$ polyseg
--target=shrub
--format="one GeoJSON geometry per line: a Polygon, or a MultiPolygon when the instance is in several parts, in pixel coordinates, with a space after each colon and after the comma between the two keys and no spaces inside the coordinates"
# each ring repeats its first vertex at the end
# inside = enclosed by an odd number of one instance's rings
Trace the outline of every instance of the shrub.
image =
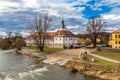
{"type": "Polygon", "coordinates": [[[18,50],[22,49],[20,48],[27,45],[26,44],[24,40],[25,39],[19,38],[18,37],[15,41],[15,45],[18,50]]]}

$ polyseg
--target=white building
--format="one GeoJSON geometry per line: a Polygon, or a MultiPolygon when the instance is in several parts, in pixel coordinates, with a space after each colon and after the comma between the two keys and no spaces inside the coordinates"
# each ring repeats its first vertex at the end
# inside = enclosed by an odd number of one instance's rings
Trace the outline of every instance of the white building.
{"type": "MultiPolygon", "coordinates": [[[[68,30],[67,29],[64,24],[64,20],[63,19],[61,25],[62,23],[61,27],[62,26],[57,32],[49,32],[48,31],[47,36],[45,40],[45,46],[47,47],[62,48],[68,47],[78,44],[78,38],[76,37],[75,36],[73,33],[68,30]]],[[[30,37],[26,38],[26,40],[25,40],[28,46],[35,46],[35,42],[33,38],[32,40],[32,37],[28,36],[30,37]]]]}

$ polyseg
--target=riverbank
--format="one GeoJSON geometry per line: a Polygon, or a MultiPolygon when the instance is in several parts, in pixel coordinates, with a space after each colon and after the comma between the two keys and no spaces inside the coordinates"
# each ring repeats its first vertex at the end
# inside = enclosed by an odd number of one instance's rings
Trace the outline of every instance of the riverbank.
{"type": "Polygon", "coordinates": [[[83,62],[71,61],[73,60],[69,61],[65,64],[64,63],[63,67],[73,70],[71,69],[74,69],[83,74],[90,76],[98,77],[104,80],[104,79],[107,80],[120,80],[120,72],[116,70],[110,70],[109,68],[98,65],[87,63],[83,62]]]}
{"type": "Polygon", "coordinates": [[[65,50],[58,52],[47,54],[43,54],[45,55],[38,53],[37,53],[28,49],[26,50],[22,49],[24,50],[18,51],[21,53],[30,57],[37,58],[41,61],[41,59],[43,63],[49,64],[53,65],[56,64],[63,67],[67,68],[71,70],[74,69],[83,74],[90,76],[92,76],[100,78],[107,80],[120,80],[120,71],[115,70],[107,68],[107,67],[102,66],[94,64],[94,63],[92,64],[84,62],[77,61],[73,60],[73,57],[78,56],[78,52],[81,50],[65,50]],[[75,55],[71,54],[73,51],[75,52],[75,51],[77,52],[73,54],[75,55]]]}

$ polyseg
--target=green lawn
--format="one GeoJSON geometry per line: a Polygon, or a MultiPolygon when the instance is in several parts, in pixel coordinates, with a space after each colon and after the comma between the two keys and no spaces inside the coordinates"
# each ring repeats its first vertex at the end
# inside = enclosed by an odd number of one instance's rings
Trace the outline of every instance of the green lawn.
{"type": "MultiPolygon", "coordinates": [[[[45,46],[44,51],[45,52],[55,52],[60,51],[65,49],[62,48],[46,48],[45,46]]],[[[33,46],[29,47],[28,46],[25,48],[32,49],[38,51],[39,51],[39,48],[33,46]]]]}
{"type": "MultiPolygon", "coordinates": [[[[120,65],[120,64],[111,62],[97,58],[87,54],[83,55],[88,58],[92,57],[93,59],[94,57],[95,61],[94,63],[98,65],[106,67],[110,69],[119,69],[120,65]]],[[[83,61],[90,62],[90,60],[83,60],[78,57],[74,57],[73,60],[83,61]]]]}
{"type": "Polygon", "coordinates": [[[120,61],[120,53],[110,52],[106,52],[108,51],[104,52],[100,51],[102,52],[95,51],[97,52],[92,52],[95,54],[106,57],[113,59],[118,60],[120,61]]]}
{"type": "Polygon", "coordinates": [[[95,61],[95,63],[99,65],[104,66],[111,68],[113,68],[120,67],[120,64],[111,62],[104,60],[94,57],[95,61]]]}

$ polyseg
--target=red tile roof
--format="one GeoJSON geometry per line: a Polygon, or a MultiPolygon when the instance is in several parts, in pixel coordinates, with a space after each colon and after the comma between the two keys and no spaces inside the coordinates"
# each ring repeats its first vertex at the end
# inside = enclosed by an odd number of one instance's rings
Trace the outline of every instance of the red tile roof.
{"type": "Polygon", "coordinates": [[[55,36],[56,32],[47,32],[46,36],[49,38],[51,38],[55,36]]]}
{"type": "Polygon", "coordinates": [[[120,28],[116,30],[111,33],[116,33],[120,32],[120,28]]]}
{"type": "MultiPolygon", "coordinates": [[[[73,37],[75,35],[73,33],[66,29],[60,29],[56,32],[47,32],[46,34],[46,38],[54,38],[54,36],[61,36],[68,37],[66,36],[70,37],[73,37]]],[[[28,40],[32,40],[34,37],[35,35],[37,37],[38,36],[38,32],[34,33],[36,34],[31,35],[26,38],[28,40]]]]}
{"type": "Polygon", "coordinates": [[[75,35],[73,33],[66,29],[60,29],[62,30],[58,30],[55,34],[55,36],[66,36],[73,37],[75,35]]]}

